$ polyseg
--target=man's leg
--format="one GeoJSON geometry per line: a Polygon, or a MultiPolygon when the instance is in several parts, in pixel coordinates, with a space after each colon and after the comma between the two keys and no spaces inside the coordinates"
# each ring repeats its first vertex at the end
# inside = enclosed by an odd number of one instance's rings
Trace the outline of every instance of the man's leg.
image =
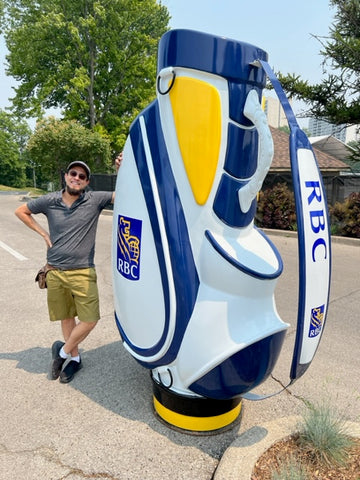
{"type": "MultiPolygon", "coordinates": [[[[65,342],[57,351],[58,359],[52,362],[61,364],[61,359],[69,358],[69,362],[62,371],[55,364],[55,370],[51,376],[55,380],[56,374],[60,376],[60,382],[67,383],[73,379],[75,373],[82,367],[78,346],[89,334],[93,329],[100,317],[98,292],[96,278],[96,272],[94,268],[84,269],[66,271],[61,273],[63,282],[66,287],[64,291],[68,296],[66,299],[66,305],[67,314],[56,318],[62,318],[61,323],[62,330],[65,342]],[[76,315],[80,318],[77,324],[75,320],[76,315]]],[[[55,342],[57,348],[61,342],[55,342]]]]}
{"type": "MultiPolygon", "coordinates": [[[[75,327],[76,326],[76,322],[74,317],[70,318],[69,318],[61,320],[61,327],[65,343],[66,343],[70,336],[72,331],[75,327]]],[[[77,346],[73,351],[70,352],[71,356],[76,356],[79,354],[77,346]]]]}
{"type": "Polygon", "coordinates": [[[73,358],[79,355],[78,345],[84,340],[93,329],[96,326],[97,322],[82,322],[76,323],[74,318],[69,318],[61,321],[62,329],[65,341],[65,345],[63,346],[63,350],[66,354],[70,354],[73,358]]]}
{"type": "Polygon", "coordinates": [[[80,358],[78,345],[84,340],[95,326],[97,322],[82,322],[76,323],[74,318],[63,319],[61,323],[65,341],[66,343],[62,345],[58,352],[59,359],[53,361],[55,365],[58,360],[61,364],[61,360],[65,361],[68,356],[70,360],[62,371],[54,371],[53,378],[58,374],[61,383],[68,383],[73,379],[75,375],[82,367],[82,363],[80,358]]]}
{"type": "MultiPolygon", "coordinates": [[[[70,335],[72,330],[75,326],[75,316],[77,313],[73,297],[70,290],[65,285],[65,272],[58,270],[50,270],[47,275],[47,298],[50,320],[53,321],[66,318],[61,323],[62,330],[65,342],[70,335]]],[[[56,380],[60,374],[66,359],[66,354],[63,358],[59,355],[64,342],[60,341],[55,341],[52,346],[52,361],[50,369],[50,377],[52,380],[56,380]]]]}
{"type": "Polygon", "coordinates": [[[62,329],[65,341],[63,351],[67,354],[71,354],[72,358],[78,355],[78,346],[88,335],[93,329],[100,318],[99,303],[99,297],[97,285],[97,280],[95,268],[75,270],[67,272],[67,278],[71,287],[71,293],[76,309],[79,322],[75,324],[75,319],[69,317],[62,321],[62,329]]]}
{"type": "Polygon", "coordinates": [[[65,380],[70,381],[73,377],[74,373],[81,368],[81,363],[78,346],[80,342],[84,340],[95,326],[97,322],[79,322],[77,325],[74,317],[70,317],[65,319],[61,320],[61,325],[65,343],[57,341],[52,345],[52,355],[53,359],[51,369],[50,377],[54,380],[58,378],[61,373],[62,368],[67,356],[71,357],[69,366],[67,374],[63,375],[65,380]],[[78,363],[75,366],[73,362],[78,363]]]}

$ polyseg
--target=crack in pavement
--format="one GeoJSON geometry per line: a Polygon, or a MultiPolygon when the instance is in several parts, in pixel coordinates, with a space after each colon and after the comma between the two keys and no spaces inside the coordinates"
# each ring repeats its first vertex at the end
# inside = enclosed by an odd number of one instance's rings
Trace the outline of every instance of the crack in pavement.
{"type": "Polygon", "coordinates": [[[119,480],[119,478],[115,477],[111,474],[104,472],[86,472],[79,468],[64,464],[60,459],[56,453],[54,449],[46,446],[42,446],[34,449],[14,450],[10,450],[4,444],[0,444],[0,455],[9,455],[13,456],[30,455],[35,455],[39,456],[56,465],[69,471],[65,475],[60,473],[59,480],[64,480],[72,475],[76,475],[82,478],[87,479],[98,479],[119,480]]]}

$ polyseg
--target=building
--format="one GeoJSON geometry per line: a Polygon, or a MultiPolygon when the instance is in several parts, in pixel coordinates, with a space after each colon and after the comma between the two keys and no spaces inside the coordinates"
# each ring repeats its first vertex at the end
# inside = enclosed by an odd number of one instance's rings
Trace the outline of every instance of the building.
{"type": "MultiPolygon", "coordinates": [[[[280,102],[277,98],[268,97],[264,96],[262,102],[262,106],[267,118],[268,123],[271,127],[278,128],[288,126],[288,123],[284,111],[280,102]]],[[[291,98],[289,102],[291,105],[291,98]]]]}
{"type": "MultiPolygon", "coordinates": [[[[332,155],[319,149],[313,144],[313,148],[323,180],[324,186],[329,204],[333,204],[337,201],[343,201],[347,194],[344,183],[341,179],[344,173],[350,172],[350,167],[344,162],[332,155]]],[[[289,135],[283,131],[270,126],[270,129],[274,144],[274,155],[272,163],[263,185],[263,190],[270,188],[278,183],[286,183],[292,190],[292,180],[290,159],[289,146],[289,135]]]]}
{"type": "Polygon", "coordinates": [[[345,144],[347,144],[352,141],[360,142],[360,126],[356,125],[347,126],[345,125],[335,125],[320,119],[310,118],[309,121],[309,130],[312,137],[327,137],[332,136],[339,140],[345,144]]]}
{"type": "Polygon", "coordinates": [[[338,159],[344,161],[350,156],[350,150],[349,152],[350,147],[347,147],[346,144],[337,138],[331,135],[326,135],[322,136],[309,137],[309,140],[313,147],[318,149],[333,156],[338,159]]]}
{"type": "MultiPolygon", "coordinates": [[[[356,142],[360,142],[360,125],[352,125],[348,126],[344,125],[335,125],[320,119],[309,118],[308,129],[310,133],[311,137],[334,137],[344,144],[354,141],[356,142]]],[[[267,117],[268,124],[274,128],[278,128],[288,126],[288,123],[280,101],[276,98],[264,96],[262,101],[262,105],[267,117]]],[[[287,99],[292,107],[293,107],[291,99],[287,99]]]]}

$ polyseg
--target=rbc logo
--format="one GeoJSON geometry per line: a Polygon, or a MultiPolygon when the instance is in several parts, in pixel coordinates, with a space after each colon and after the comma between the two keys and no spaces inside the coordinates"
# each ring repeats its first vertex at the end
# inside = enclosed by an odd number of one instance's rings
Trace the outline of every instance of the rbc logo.
{"type": "Polygon", "coordinates": [[[325,305],[315,308],[311,309],[311,317],[309,333],[309,337],[316,337],[321,331],[324,319],[324,309],[325,305]]]}
{"type": "Polygon", "coordinates": [[[118,218],[117,241],[117,269],[122,276],[133,281],[139,280],[140,276],[140,261],[141,237],[142,221],[137,219],[130,218],[120,215],[118,218]]]}

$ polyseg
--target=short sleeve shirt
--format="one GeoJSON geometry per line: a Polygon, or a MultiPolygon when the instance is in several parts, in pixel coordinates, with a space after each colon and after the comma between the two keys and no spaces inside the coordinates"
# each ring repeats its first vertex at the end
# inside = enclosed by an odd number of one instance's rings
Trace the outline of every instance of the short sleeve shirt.
{"type": "Polygon", "coordinates": [[[30,201],[27,205],[30,211],[34,214],[42,213],[46,216],[48,221],[50,238],[53,246],[47,250],[47,262],[51,265],[62,270],[75,269],[94,267],[95,243],[96,232],[99,216],[102,210],[112,202],[112,192],[102,192],[94,191],[84,192],[69,208],[62,200],[62,191],[51,193],[30,201]]]}

